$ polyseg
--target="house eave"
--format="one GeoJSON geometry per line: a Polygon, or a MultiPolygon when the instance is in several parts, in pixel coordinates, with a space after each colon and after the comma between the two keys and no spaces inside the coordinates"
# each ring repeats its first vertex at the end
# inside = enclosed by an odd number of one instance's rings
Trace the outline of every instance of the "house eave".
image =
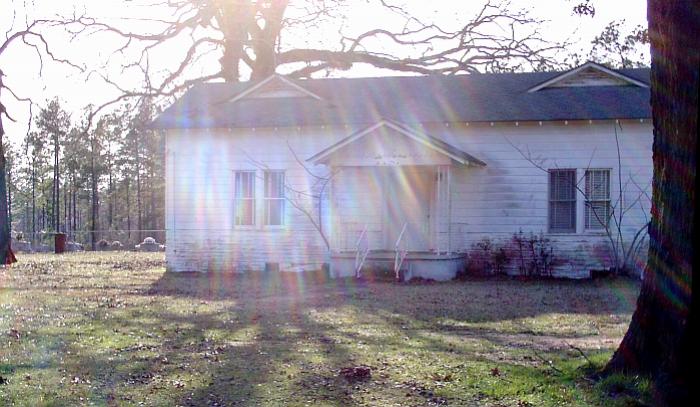
{"type": "Polygon", "coordinates": [[[252,94],[256,91],[262,88],[267,84],[274,80],[280,80],[288,86],[308,96],[317,100],[323,100],[322,97],[310,91],[279,74],[272,74],[263,80],[252,86],[240,93],[236,95],[227,102],[232,103],[242,99],[252,94]]]}
{"type": "Polygon", "coordinates": [[[575,75],[588,68],[593,68],[613,77],[621,80],[633,85],[645,88],[649,88],[649,85],[645,83],[599,64],[591,61],[588,61],[582,65],[562,73],[531,88],[526,92],[533,93],[550,86],[565,79],[575,75]]]}
{"type": "Polygon", "coordinates": [[[315,164],[328,164],[328,161],[333,154],[344,147],[349,145],[376,130],[385,126],[392,129],[421,144],[461,164],[469,166],[486,166],[486,163],[467,153],[460,150],[458,155],[449,150],[451,148],[456,150],[456,148],[450,146],[445,142],[430,136],[413,131],[396,122],[387,119],[383,119],[378,122],[368,127],[345,138],[310,157],[305,161],[315,164]]]}

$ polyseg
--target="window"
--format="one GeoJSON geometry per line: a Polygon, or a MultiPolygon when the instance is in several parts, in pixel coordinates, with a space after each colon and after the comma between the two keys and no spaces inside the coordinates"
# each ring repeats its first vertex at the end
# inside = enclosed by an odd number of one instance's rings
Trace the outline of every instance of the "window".
{"type": "Polygon", "coordinates": [[[266,171],[264,174],[264,182],[265,186],[264,193],[264,225],[275,226],[280,226],[284,224],[284,207],[285,201],[284,172],[280,171],[266,171]]]}
{"type": "Polygon", "coordinates": [[[234,205],[234,226],[250,226],[255,224],[255,171],[235,171],[235,178],[234,205]]]}
{"type": "Polygon", "coordinates": [[[589,230],[602,230],[607,228],[611,214],[610,189],[610,170],[606,169],[587,170],[585,174],[585,193],[586,197],[585,212],[585,228],[589,230]]]}
{"type": "Polygon", "coordinates": [[[549,170],[549,231],[557,233],[576,233],[576,169],[569,169],[559,170],[549,170]]]}

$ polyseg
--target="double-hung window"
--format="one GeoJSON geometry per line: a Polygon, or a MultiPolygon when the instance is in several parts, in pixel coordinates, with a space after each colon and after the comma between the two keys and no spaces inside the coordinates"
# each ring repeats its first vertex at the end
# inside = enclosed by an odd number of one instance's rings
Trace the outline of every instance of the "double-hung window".
{"type": "Polygon", "coordinates": [[[264,171],[264,194],[263,198],[264,206],[263,211],[264,225],[269,226],[280,226],[284,225],[285,191],[285,173],[282,171],[264,171]]]}
{"type": "Polygon", "coordinates": [[[255,171],[235,171],[235,178],[234,205],[234,226],[251,226],[255,225],[255,171]]]}
{"type": "Polygon", "coordinates": [[[587,170],[585,174],[585,193],[586,197],[585,208],[585,228],[588,230],[602,230],[607,229],[611,215],[610,169],[596,169],[594,170],[587,170]]]}
{"type": "Polygon", "coordinates": [[[557,169],[555,170],[549,170],[549,231],[555,233],[576,233],[576,169],[557,169]]]}

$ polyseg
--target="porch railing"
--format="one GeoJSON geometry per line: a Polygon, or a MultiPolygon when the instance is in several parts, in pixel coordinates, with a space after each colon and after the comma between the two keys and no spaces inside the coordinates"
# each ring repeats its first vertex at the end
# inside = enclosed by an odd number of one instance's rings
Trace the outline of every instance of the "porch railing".
{"type": "Polygon", "coordinates": [[[362,231],[357,241],[356,245],[355,268],[355,274],[356,278],[360,278],[361,274],[361,270],[368,255],[370,250],[369,246],[368,231],[368,226],[365,226],[362,231]]]}
{"type": "Polygon", "coordinates": [[[404,223],[404,224],[395,244],[395,255],[394,268],[396,279],[399,280],[400,278],[400,270],[406,257],[408,252],[405,240],[403,238],[407,228],[408,223],[404,223]]]}

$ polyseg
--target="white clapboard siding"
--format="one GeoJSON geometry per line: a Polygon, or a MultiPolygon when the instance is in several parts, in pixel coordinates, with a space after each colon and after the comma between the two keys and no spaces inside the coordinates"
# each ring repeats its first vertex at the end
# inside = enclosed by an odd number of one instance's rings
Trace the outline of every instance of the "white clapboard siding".
{"type": "MultiPolygon", "coordinates": [[[[426,125],[421,130],[473,155],[486,163],[486,167],[469,167],[451,162],[451,218],[442,212],[440,245],[448,244],[454,251],[468,251],[475,242],[488,237],[495,242],[507,242],[519,231],[545,234],[553,243],[562,261],[557,270],[564,275],[577,276],[587,275],[589,269],[605,266],[606,236],[584,230],[584,198],[577,196],[577,234],[548,234],[548,174],[534,165],[531,160],[546,169],[576,168],[580,180],[586,168],[611,169],[611,199],[613,204],[619,199],[618,171],[622,168],[623,206],[633,206],[625,213],[624,232],[630,238],[649,219],[652,170],[651,152],[652,130],[649,121],[620,121],[517,123],[426,125]],[[615,138],[616,128],[620,147],[620,168],[615,138]]],[[[330,169],[305,162],[308,158],[357,130],[349,127],[305,128],[170,131],[167,136],[166,183],[167,259],[169,269],[175,271],[234,270],[262,269],[267,262],[279,263],[281,268],[293,270],[318,267],[327,260],[326,246],[307,216],[287,202],[284,227],[268,228],[260,226],[242,228],[233,226],[234,170],[257,170],[258,201],[262,196],[262,169],[284,170],[287,182],[294,191],[311,191],[318,180],[307,173],[327,174],[330,169]]],[[[352,250],[360,231],[367,226],[370,245],[377,248],[386,246],[383,231],[383,196],[378,174],[370,167],[345,167],[334,175],[323,202],[324,228],[335,250],[352,250]]]]}

